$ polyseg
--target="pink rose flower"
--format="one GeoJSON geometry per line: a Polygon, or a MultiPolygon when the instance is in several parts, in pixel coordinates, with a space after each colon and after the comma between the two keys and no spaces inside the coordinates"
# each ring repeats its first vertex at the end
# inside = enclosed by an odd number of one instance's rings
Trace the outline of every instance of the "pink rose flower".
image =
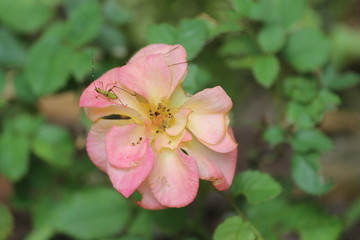
{"type": "Polygon", "coordinates": [[[211,181],[215,188],[222,191],[228,189],[232,182],[235,171],[237,155],[237,144],[234,138],[232,130],[229,126],[229,112],[232,107],[232,101],[221,87],[206,89],[192,96],[184,91],[181,84],[187,73],[186,50],[180,45],[153,44],[142,49],[132,57],[126,66],[111,69],[85,89],[80,98],[80,107],[84,107],[87,115],[93,123],[87,139],[87,150],[90,158],[96,166],[107,173],[115,189],[127,198],[137,190],[142,195],[142,199],[137,203],[142,207],[148,209],[160,209],[170,207],[184,207],[193,201],[197,193],[200,179],[211,181]]]}

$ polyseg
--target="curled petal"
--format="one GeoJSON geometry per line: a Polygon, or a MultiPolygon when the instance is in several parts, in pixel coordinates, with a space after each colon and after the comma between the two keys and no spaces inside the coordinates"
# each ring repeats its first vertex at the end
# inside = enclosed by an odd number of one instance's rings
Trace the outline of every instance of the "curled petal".
{"type": "Polygon", "coordinates": [[[168,148],[172,150],[177,149],[179,145],[183,142],[191,141],[192,137],[191,135],[186,129],[176,136],[171,136],[165,133],[163,133],[158,136],[157,137],[154,142],[153,145],[155,147],[156,151],[160,152],[162,147],[168,148]]]}
{"type": "Polygon", "coordinates": [[[198,190],[199,180],[197,165],[193,157],[188,156],[179,149],[176,152],[166,148],[162,148],[161,152],[158,155],[157,160],[154,164],[154,167],[149,177],[149,182],[153,193],[155,197],[160,203],[162,205],[168,207],[182,207],[187,205],[193,201],[196,196],[198,190]]]}
{"type": "Polygon", "coordinates": [[[187,127],[201,142],[212,147],[217,144],[222,148],[227,148],[220,151],[224,152],[233,150],[237,146],[235,141],[224,141],[232,139],[227,137],[227,131],[229,123],[227,115],[232,106],[232,101],[220,86],[210,89],[206,89],[196,94],[183,104],[181,108],[190,108],[193,112],[189,115],[187,127]],[[222,140],[226,145],[223,144],[219,145],[222,140]]]}
{"type": "Polygon", "coordinates": [[[151,190],[148,180],[145,180],[138,188],[137,190],[141,193],[142,197],[142,199],[136,203],[145,209],[152,210],[157,210],[166,208],[166,207],[161,205],[157,199],[156,199],[151,190]]]}
{"type": "Polygon", "coordinates": [[[136,167],[124,169],[115,168],[112,164],[108,164],[108,168],[107,172],[114,187],[116,189],[125,197],[128,198],[140,185],[148,176],[153,167],[154,163],[154,154],[148,140],[144,144],[146,147],[146,152],[143,157],[141,161],[139,161],[136,167]]]}
{"type": "Polygon", "coordinates": [[[137,166],[144,155],[146,150],[146,145],[147,139],[145,133],[145,126],[140,125],[136,124],[132,124],[124,126],[113,126],[107,134],[105,141],[106,147],[106,152],[109,164],[116,168],[129,168],[137,166]]]}
{"type": "Polygon", "coordinates": [[[203,142],[214,145],[220,141],[225,136],[227,127],[225,123],[225,118],[223,113],[201,114],[196,112],[192,112],[189,116],[187,126],[190,131],[199,139],[203,142]]]}
{"type": "Polygon", "coordinates": [[[93,125],[88,135],[87,140],[86,148],[89,156],[92,161],[97,167],[106,172],[107,164],[107,159],[105,143],[106,134],[107,134],[112,126],[116,125],[127,124],[128,122],[125,123],[121,121],[108,120],[104,120],[102,119],[93,124],[93,125]]]}
{"type": "Polygon", "coordinates": [[[237,144],[232,134],[231,134],[228,132],[232,129],[229,126],[229,130],[226,133],[224,137],[217,143],[212,145],[205,142],[201,142],[209,148],[217,152],[223,153],[227,153],[232,151],[237,148],[237,144]]]}
{"type": "Polygon", "coordinates": [[[203,113],[207,114],[212,113],[228,113],[232,107],[232,102],[230,98],[223,89],[219,86],[213,88],[204,90],[192,96],[189,100],[185,102],[182,108],[188,108],[192,110],[197,113],[203,114],[203,113]]]}
{"type": "Polygon", "coordinates": [[[190,115],[191,110],[187,109],[181,109],[180,111],[174,114],[174,121],[170,127],[166,129],[166,133],[167,133],[172,136],[175,136],[182,132],[185,128],[187,121],[189,113],[190,115]]]}
{"type": "MultiPolygon", "coordinates": [[[[237,148],[231,151],[232,152],[222,153],[216,152],[210,149],[195,139],[191,141],[184,143],[182,147],[188,152],[190,156],[194,157],[197,163],[199,171],[199,175],[201,179],[211,181],[216,188],[221,191],[225,190],[229,188],[232,182],[235,173],[237,156],[237,148]]],[[[230,128],[231,133],[232,135],[232,131],[230,128]]]]}

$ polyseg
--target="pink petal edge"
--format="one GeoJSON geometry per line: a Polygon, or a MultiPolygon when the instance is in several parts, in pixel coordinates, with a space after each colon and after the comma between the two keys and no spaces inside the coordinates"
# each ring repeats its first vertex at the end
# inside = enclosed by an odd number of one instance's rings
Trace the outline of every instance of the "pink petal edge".
{"type": "Polygon", "coordinates": [[[148,180],[145,180],[137,189],[142,196],[142,198],[141,200],[137,202],[137,204],[145,209],[152,210],[158,210],[167,208],[159,203],[159,202],[155,197],[151,190],[148,180]]]}
{"type": "Polygon", "coordinates": [[[152,192],[161,205],[168,207],[177,207],[175,208],[183,207],[191,203],[195,199],[199,185],[199,178],[197,166],[194,158],[186,155],[179,149],[175,152],[164,147],[161,152],[158,154],[157,159],[154,164],[154,167],[149,177],[149,181],[152,192]]]}
{"type": "Polygon", "coordinates": [[[146,144],[147,138],[144,126],[136,124],[131,124],[123,126],[113,126],[107,134],[105,141],[106,147],[106,152],[109,164],[116,168],[129,168],[137,166],[139,162],[143,157],[145,153],[146,149],[146,144]]]}
{"type": "Polygon", "coordinates": [[[146,140],[146,152],[143,158],[136,167],[125,169],[120,169],[116,168],[109,164],[108,165],[108,174],[113,185],[115,189],[117,189],[124,197],[128,198],[140,185],[149,175],[153,167],[155,155],[154,154],[148,140],[146,140]]]}
{"type": "MultiPolygon", "coordinates": [[[[200,178],[205,180],[212,181],[214,187],[221,191],[225,190],[229,188],[233,180],[235,172],[237,159],[237,148],[236,148],[230,152],[224,153],[220,153],[212,150],[202,144],[198,141],[194,139],[194,140],[183,144],[183,148],[188,152],[190,156],[194,157],[197,163],[199,171],[200,178]]],[[[233,136],[231,128],[229,128],[229,133],[233,136]]]]}

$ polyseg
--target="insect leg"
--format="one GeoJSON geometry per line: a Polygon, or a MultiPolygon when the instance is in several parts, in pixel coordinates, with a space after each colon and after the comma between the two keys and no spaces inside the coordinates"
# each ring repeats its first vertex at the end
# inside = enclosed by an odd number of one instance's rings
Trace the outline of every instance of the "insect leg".
{"type": "Polygon", "coordinates": [[[176,47],[175,47],[169,50],[168,52],[164,53],[164,55],[166,55],[177,49],[179,46],[178,46],[176,47]]]}

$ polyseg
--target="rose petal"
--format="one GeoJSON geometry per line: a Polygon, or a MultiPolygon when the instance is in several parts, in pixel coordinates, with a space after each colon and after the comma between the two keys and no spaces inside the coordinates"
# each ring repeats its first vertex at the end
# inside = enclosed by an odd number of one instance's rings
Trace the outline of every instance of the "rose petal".
{"type": "Polygon", "coordinates": [[[168,67],[162,54],[158,54],[156,55],[151,55],[140,58],[135,61],[129,62],[126,66],[122,67],[122,71],[119,72],[119,80],[121,84],[145,97],[149,102],[153,104],[157,104],[161,99],[166,98],[169,94],[170,89],[172,80],[170,71],[168,67]]]}
{"type": "Polygon", "coordinates": [[[187,109],[179,109],[181,110],[174,114],[174,120],[169,128],[166,129],[166,133],[167,133],[172,136],[175,136],[182,132],[185,128],[185,127],[187,123],[189,113],[190,115],[191,110],[187,109]]]}
{"type": "Polygon", "coordinates": [[[108,133],[111,127],[115,125],[125,124],[127,124],[121,121],[107,120],[100,120],[93,124],[93,125],[89,133],[87,138],[87,142],[86,146],[88,154],[93,163],[99,168],[103,171],[107,172],[106,171],[107,163],[106,165],[107,159],[105,143],[106,134],[108,133]]]}
{"type": "Polygon", "coordinates": [[[214,145],[220,141],[225,136],[227,127],[225,124],[224,115],[223,113],[204,114],[200,114],[193,112],[188,116],[187,128],[199,139],[203,142],[214,145]]]}
{"type": "Polygon", "coordinates": [[[231,100],[222,88],[220,86],[210,89],[206,89],[196,94],[183,104],[181,108],[187,108],[193,111],[190,115],[189,114],[187,127],[200,141],[212,145],[219,143],[223,139],[227,132],[228,124],[226,120],[226,116],[230,110],[232,106],[231,100]]]}
{"type": "Polygon", "coordinates": [[[108,164],[108,171],[107,171],[114,188],[124,195],[127,199],[139,186],[148,176],[152,169],[154,164],[154,154],[148,140],[145,140],[146,152],[144,155],[142,160],[138,162],[138,166],[132,168],[122,169],[115,168],[112,164],[108,164]]]}
{"type": "MultiPolygon", "coordinates": [[[[221,191],[225,190],[229,188],[232,182],[235,173],[237,157],[237,148],[230,152],[226,153],[219,153],[212,150],[208,148],[195,139],[192,140],[192,141],[184,143],[182,146],[189,154],[191,156],[196,160],[198,168],[200,178],[206,180],[211,181],[216,188],[221,191]]],[[[232,129],[228,130],[232,133],[232,129]]]]}
{"type": "Polygon", "coordinates": [[[226,114],[224,118],[225,122],[225,126],[229,126],[228,127],[224,136],[218,143],[214,144],[210,144],[204,141],[201,141],[201,139],[199,139],[200,141],[201,142],[209,148],[217,152],[224,153],[226,153],[232,151],[236,148],[237,148],[237,143],[234,137],[233,131],[229,125],[230,121],[229,116],[226,114]]]}
{"type": "Polygon", "coordinates": [[[162,147],[168,148],[172,150],[177,149],[179,145],[183,142],[190,141],[192,138],[191,134],[185,129],[185,130],[176,136],[171,136],[165,133],[159,134],[156,138],[153,144],[154,148],[155,146],[156,151],[160,152],[162,147]]]}
{"type": "Polygon", "coordinates": [[[194,112],[202,114],[203,113],[207,114],[212,113],[227,113],[231,110],[232,106],[232,101],[223,89],[219,86],[213,88],[204,90],[192,96],[189,100],[185,102],[182,108],[188,108],[194,111],[194,112]]]}
{"type": "Polygon", "coordinates": [[[145,180],[138,188],[137,190],[142,194],[142,198],[141,200],[137,202],[137,204],[145,209],[152,210],[157,210],[166,208],[166,207],[161,205],[154,196],[151,190],[148,180],[145,180]]]}
{"type": "Polygon", "coordinates": [[[145,56],[157,54],[161,54],[163,55],[168,66],[170,70],[172,78],[172,81],[170,89],[170,96],[174,89],[183,81],[187,71],[187,56],[186,51],[184,47],[180,45],[154,44],[153,44],[145,47],[139,51],[131,58],[129,62],[132,63],[145,56]]]}
{"type": "Polygon", "coordinates": [[[145,130],[145,126],[136,124],[131,124],[124,126],[113,126],[107,134],[105,141],[106,147],[106,152],[109,164],[116,168],[129,168],[137,166],[145,153],[146,147],[145,143],[147,140],[145,130]]]}
{"type": "Polygon", "coordinates": [[[101,170],[106,172],[106,164],[107,160],[105,146],[105,140],[106,134],[109,130],[111,126],[105,127],[107,126],[102,126],[103,121],[93,125],[87,137],[87,141],[86,146],[89,157],[94,164],[101,170]]]}
{"type": "Polygon", "coordinates": [[[184,91],[181,85],[176,88],[171,96],[169,101],[171,106],[175,108],[180,108],[180,106],[184,104],[191,96],[192,95],[184,91]]]}
{"type": "Polygon", "coordinates": [[[179,149],[175,152],[166,148],[162,148],[161,152],[158,155],[152,171],[149,177],[150,186],[155,198],[159,201],[161,205],[168,207],[182,207],[187,205],[192,202],[195,198],[198,190],[199,180],[198,172],[196,163],[194,159],[186,155],[179,149]]]}
{"type": "MultiPolygon", "coordinates": [[[[230,152],[237,148],[237,144],[233,136],[228,132],[227,132],[223,138],[222,140],[221,140],[217,143],[213,145],[205,142],[201,142],[209,148],[217,152],[224,153],[230,152]]],[[[230,130],[230,127],[229,128],[230,130]]]]}
{"type": "Polygon", "coordinates": [[[94,122],[102,118],[107,118],[105,117],[113,116],[113,119],[121,120],[123,122],[131,123],[136,122],[138,123],[142,121],[142,115],[140,114],[135,110],[131,108],[128,108],[120,107],[117,105],[112,105],[105,107],[101,108],[93,107],[87,107],[85,108],[85,112],[87,116],[90,120],[94,122]]]}
{"type": "Polygon", "coordinates": [[[110,70],[105,73],[99,78],[90,84],[83,92],[80,98],[80,107],[104,107],[116,104],[125,107],[126,98],[133,98],[135,97],[128,93],[120,98],[116,93],[114,96],[114,92],[119,87],[125,89],[124,86],[120,86],[117,81],[118,77],[118,74],[121,70],[121,68],[115,68],[110,70]],[[103,90],[112,94],[109,94],[117,98],[113,98],[104,95],[96,91],[96,89],[103,90]]]}

